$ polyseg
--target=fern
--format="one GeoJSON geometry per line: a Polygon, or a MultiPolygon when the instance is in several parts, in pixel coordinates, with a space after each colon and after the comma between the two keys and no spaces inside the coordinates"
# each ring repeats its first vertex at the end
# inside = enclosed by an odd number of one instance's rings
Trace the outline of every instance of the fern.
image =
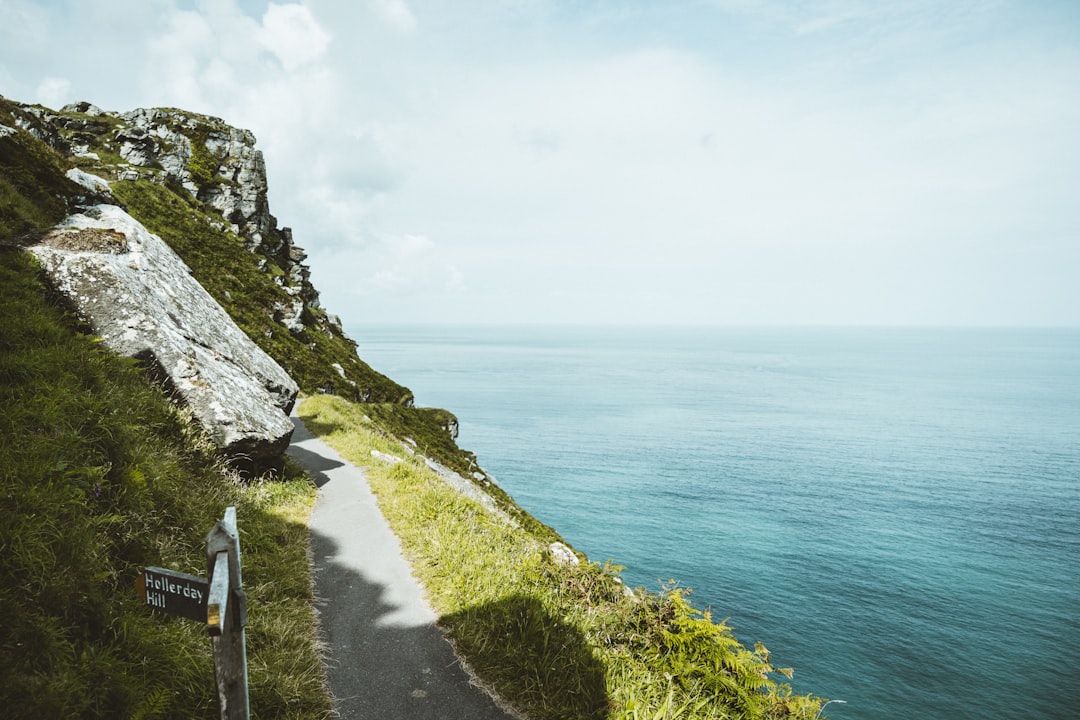
{"type": "Polygon", "coordinates": [[[132,715],[132,720],[156,720],[165,716],[170,704],[172,693],[167,688],[161,687],[157,687],[148,692],[143,700],[132,715]]]}

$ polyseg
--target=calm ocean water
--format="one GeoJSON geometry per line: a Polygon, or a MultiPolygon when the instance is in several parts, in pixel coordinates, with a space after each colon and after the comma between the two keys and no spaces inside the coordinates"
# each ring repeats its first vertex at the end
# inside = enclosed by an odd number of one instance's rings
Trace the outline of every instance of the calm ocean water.
{"type": "Polygon", "coordinates": [[[795,667],[795,689],[845,701],[827,706],[829,718],[883,719],[1080,718],[1080,330],[361,327],[349,330],[367,363],[413,389],[420,405],[445,407],[460,416],[460,445],[478,453],[480,462],[518,502],[596,560],[622,563],[626,582],[654,589],[670,578],[694,589],[694,603],[729,621],[744,644],[763,641],[778,665],[795,667]]]}

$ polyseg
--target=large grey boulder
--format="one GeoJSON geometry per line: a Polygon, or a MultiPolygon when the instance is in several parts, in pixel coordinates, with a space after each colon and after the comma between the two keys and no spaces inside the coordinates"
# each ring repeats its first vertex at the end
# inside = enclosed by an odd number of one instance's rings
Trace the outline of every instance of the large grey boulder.
{"type": "MultiPolygon", "coordinates": [[[[260,466],[282,455],[294,428],[288,416],[299,387],[284,370],[241,331],[222,308],[192,276],[189,269],[168,245],[116,205],[96,204],[66,218],[31,249],[55,284],[113,351],[149,362],[208,432],[219,448],[234,458],[260,466]]],[[[90,178],[78,178],[86,184],[94,183],[90,178]]]]}

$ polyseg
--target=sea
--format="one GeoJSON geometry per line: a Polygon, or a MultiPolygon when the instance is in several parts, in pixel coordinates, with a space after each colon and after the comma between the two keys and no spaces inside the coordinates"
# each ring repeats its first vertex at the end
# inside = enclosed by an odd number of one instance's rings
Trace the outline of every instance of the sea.
{"type": "Polygon", "coordinates": [[[823,714],[831,719],[1080,719],[1080,329],[439,326],[361,326],[348,329],[365,361],[414,391],[418,405],[448,408],[460,418],[459,446],[477,452],[480,464],[523,506],[595,561],[614,560],[628,585],[657,590],[673,583],[692,590],[691,601],[729,623],[744,646],[764,642],[776,667],[794,667],[793,689],[832,699],[823,714]]]}

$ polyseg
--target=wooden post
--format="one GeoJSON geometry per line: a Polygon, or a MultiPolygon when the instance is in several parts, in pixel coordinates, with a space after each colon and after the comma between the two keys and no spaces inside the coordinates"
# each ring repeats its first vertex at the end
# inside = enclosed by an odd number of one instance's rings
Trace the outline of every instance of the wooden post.
{"type": "Polygon", "coordinates": [[[242,589],[240,555],[235,506],[226,508],[223,520],[219,521],[207,536],[206,545],[209,591],[207,601],[207,623],[212,642],[216,684],[219,698],[221,720],[249,720],[248,682],[245,640],[245,628],[247,619],[246,598],[242,589]]]}

